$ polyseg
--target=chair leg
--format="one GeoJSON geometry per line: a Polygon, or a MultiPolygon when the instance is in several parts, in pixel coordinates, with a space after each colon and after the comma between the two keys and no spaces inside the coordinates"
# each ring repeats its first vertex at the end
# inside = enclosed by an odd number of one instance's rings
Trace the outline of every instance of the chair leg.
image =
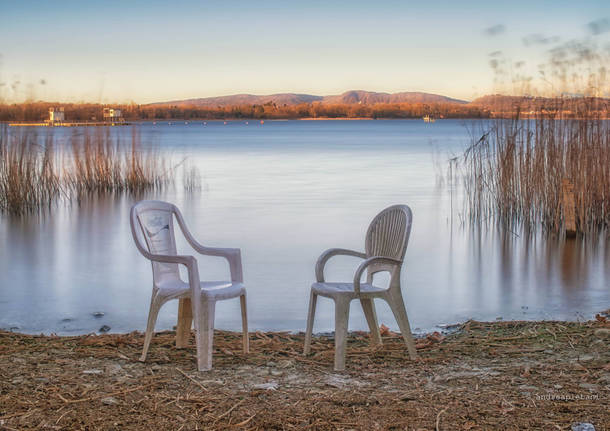
{"type": "Polygon", "coordinates": [[[308,316],[307,321],[307,325],[305,337],[304,350],[304,354],[309,354],[310,352],[311,343],[313,327],[315,314],[317,299],[317,295],[311,290],[310,296],[308,316]]]}
{"type": "Polygon", "coordinates": [[[240,296],[240,299],[242,323],[243,351],[245,354],[249,353],[249,338],[248,327],[247,310],[246,295],[244,294],[240,296]]]}
{"type": "Polygon", "coordinates": [[[342,371],[345,369],[346,351],[348,328],[350,302],[350,298],[337,298],[335,301],[335,350],[334,371],[342,371]]]}
{"type": "Polygon", "coordinates": [[[214,333],[215,301],[202,300],[199,316],[197,316],[199,323],[196,328],[197,346],[197,355],[198,371],[209,371],[212,367],[213,337],[214,333]]]}
{"type": "Polygon", "coordinates": [[[360,300],[370,331],[371,341],[371,345],[378,345],[382,344],[382,341],[379,327],[376,312],[374,303],[374,299],[370,298],[361,298],[360,300]]]}
{"type": "Polygon", "coordinates": [[[151,302],[148,317],[147,325],[143,347],[142,356],[141,354],[140,361],[143,362],[146,360],[147,354],[152,337],[154,333],[154,329],[159,310],[162,304],[161,305],[154,295],[151,299],[151,302]]]}
{"type": "Polygon", "coordinates": [[[191,298],[182,298],[179,300],[178,313],[178,318],[176,334],[176,348],[183,348],[187,347],[191,329],[193,316],[192,311],[191,298]]]}
{"type": "Polygon", "coordinates": [[[402,296],[392,296],[387,297],[386,299],[396,319],[405,343],[406,343],[410,358],[413,360],[417,359],[417,354],[406,310],[402,296]]]}

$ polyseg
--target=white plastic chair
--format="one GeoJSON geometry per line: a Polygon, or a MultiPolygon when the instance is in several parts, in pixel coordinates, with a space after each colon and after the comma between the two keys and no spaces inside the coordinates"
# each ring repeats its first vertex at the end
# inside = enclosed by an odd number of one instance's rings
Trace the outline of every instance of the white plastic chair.
{"type": "Polygon", "coordinates": [[[312,284],[311,288],[304,353],[309,355],[317,299],[320,295],[335,300],[335,352],[334,367],[335,371],[341,371],[345,369],[346,346],[350,304],[352,300],[359,298],[371,333],[371,343],[374,345],[382,343],[374,305],[374,298],[384,299],[389,305],[396,319],[407,347],[411,360],[417,359],[417,355],[401,291],[400,277],[402,264],[408,243],[412,222],[412,213],[407,205],[395,205],[385,209],[374,218],[367,231],[365,245],[365,253],[344,249],[332,248],[321,254],[316,264],[316,282],[312,284]],[[324,276],[324,267],[330,258],[339,255],[347,255],[365,259],[357,269],[352,282],[326,282],[324,276]],[[373,274],[384,271],[390,272],[389,287],[385,289],[373,285],[373,274]],[[367,282],[362,284],[361,277],[367,270],[367,282]]]}
{"type": "Polygon", "coordinates": [[[151,261],[153,274],[153,289],[141,361],[145,361],[159,310],[163,304],[174,299],[180,299],[176,343],[176,347],[186,347],[193,317],[196,335],[198,371],[203,371],[212,369],[212,360],[215,306],[216,301],[240,297],[243,333],[243,353],[249,352],[246,298],[246,292],[243,281],[240,249],[231,248],[218,248],[204,247],[195,240],[189,231],[179,210],[174,204],[158,201],[141,201],[132,207],[130,217],[132,235],[141,254],[151,261]],[[230,269],[231,281],[200,281],[197,262],[194,256],[177,254],[173,220],[174,216],[187,242],[201,255],[218,256],[227,259],[230,269]],[[184,265],[188,271],[188,283],[181,280],[178,265],[184,265]]]}

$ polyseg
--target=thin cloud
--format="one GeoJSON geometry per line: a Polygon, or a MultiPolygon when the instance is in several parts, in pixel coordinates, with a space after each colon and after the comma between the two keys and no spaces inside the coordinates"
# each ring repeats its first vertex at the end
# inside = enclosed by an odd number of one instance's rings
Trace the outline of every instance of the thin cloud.
{"type": "Polygon", "coordinates": [[[592,21],[587,24],[587,27],[591,34],[596,35],[597,35],[610,31],[610,20],[607,18],[603,18],[598,20],[592,21]]]}
{"type": "Polygon", "coordinates": [[[484,29],[484,34],[485,34],[489,36],[496,36],[501,34],[505,32],[506,31],[506,27],[502,24],[497,24],[495,25],[484,29]]]}
{"type": "Polygon", "coordinates": [[[557,36],[546,37],[546,36],[536,33],[538,34],[531,34],[527,36],[522,39],[524,46],[539,45],[546,45],[559,42],[559,37],[557,36]]]}

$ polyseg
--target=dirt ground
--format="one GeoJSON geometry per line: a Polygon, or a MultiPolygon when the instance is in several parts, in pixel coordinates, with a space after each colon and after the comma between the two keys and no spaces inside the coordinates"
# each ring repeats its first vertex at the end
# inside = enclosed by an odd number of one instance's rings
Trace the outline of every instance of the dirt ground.
{"type": "Polygon", "coordinates": [[[602,314],[592,322],[467,322],[451,335],[432,334],[418,341],[419,360],[410,361],[400,337],[385,330],[383,347],[369,348],[367,333],[351,333],[345,373],[333,373],[333,338],[316,337],[309,357],[302,356],[303,336],[286,333],[252,333],[250,355],[241,354],[240,334],[218,331],[215,337],[214,371],[197,373],[193,348],[176,350],[173,332],[160,333],[154,338],[147,363],[137,362],[144,337],[139,333],[69,337],[32,336],[0,331],[0,430],[45,429],[70,430],[249,430],[404,430],[569,429],[577,422],[592,423],[597,431],[610,429],[610,325],[602,314]]]}

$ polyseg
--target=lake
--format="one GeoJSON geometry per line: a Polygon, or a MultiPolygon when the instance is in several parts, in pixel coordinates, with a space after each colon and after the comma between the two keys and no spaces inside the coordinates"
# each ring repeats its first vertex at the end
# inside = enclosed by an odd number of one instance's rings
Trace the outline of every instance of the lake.
{"type": "MultiPolygon", "coordinates": [[[[610,241],[607,236],[586,240],[565,240],[538,234],[526,235],[493,227],[478,229],[463,221],[461,188],[447,179],[448,159],[461,153],[470,141],[469,129],[480,126],[474,121],[442,120],[429,125],[420,120],[379,120],[371,121],[259,121],[203,122],[143,123],[138,126],[143,145],[155,147],[171,165],[182,163],[199,168],[202,178],[202,189],[189,193],[182,187],[180,174],[172,187],[136,198],[130,195],[89,198],[77,204],[60,204],[47,214],[21,217],[0,216],[0,328],[29,333],[79,334],[93,332],[107,324],[113,333],[145,329],[152,283],[151,264],[137,252],[130,233],[128,214],[132,203],[143,198],[167,200],[179,205],[194,236],[206,246],[241,247],[251,330],[304,330],[309,296],[316,259],[326,248],[339,247],[363,250],[367,224],[381,209],[396,203],[409,204],[415,217],[402,277],[404,298],[412,327],[418,332],[437,330],[439,325],[473,319],[587,319],[610,306],[610,241]],[[94,312],[104,312],[103,317],[94,318],[94,312]]],[[[216,317],[216,328],[240,330],[239,300],[218,303],[216,317]]],[[[327,279],[350,280],[359,260],[340,256],[328,264],[327,279]]],[[[201,279],[216,280],[228,277],[228,265],[218,258],[199,258],[201,279]]],[[[314,331],[331,331],[334,325],[332,301],[320,298],[314,331]]],[[[176,322],[177,304],[177,300],[163,307],[156,329],[171,329],[176,322]]],[[[358,302],[353,302],[349,329],[362,330],[368,328],[358,302]]],[[[396,330],[397,326],[387,305],[377,301],[378,321],[396,330]]],[[[130,143],[131,127],[115,127],[110,132],[130,143]]],[[[75,130],[58,128],[53,131],[59,146],[75,130]]],[[[178,250],[188,251],[183,240],[178,250]]]]}

